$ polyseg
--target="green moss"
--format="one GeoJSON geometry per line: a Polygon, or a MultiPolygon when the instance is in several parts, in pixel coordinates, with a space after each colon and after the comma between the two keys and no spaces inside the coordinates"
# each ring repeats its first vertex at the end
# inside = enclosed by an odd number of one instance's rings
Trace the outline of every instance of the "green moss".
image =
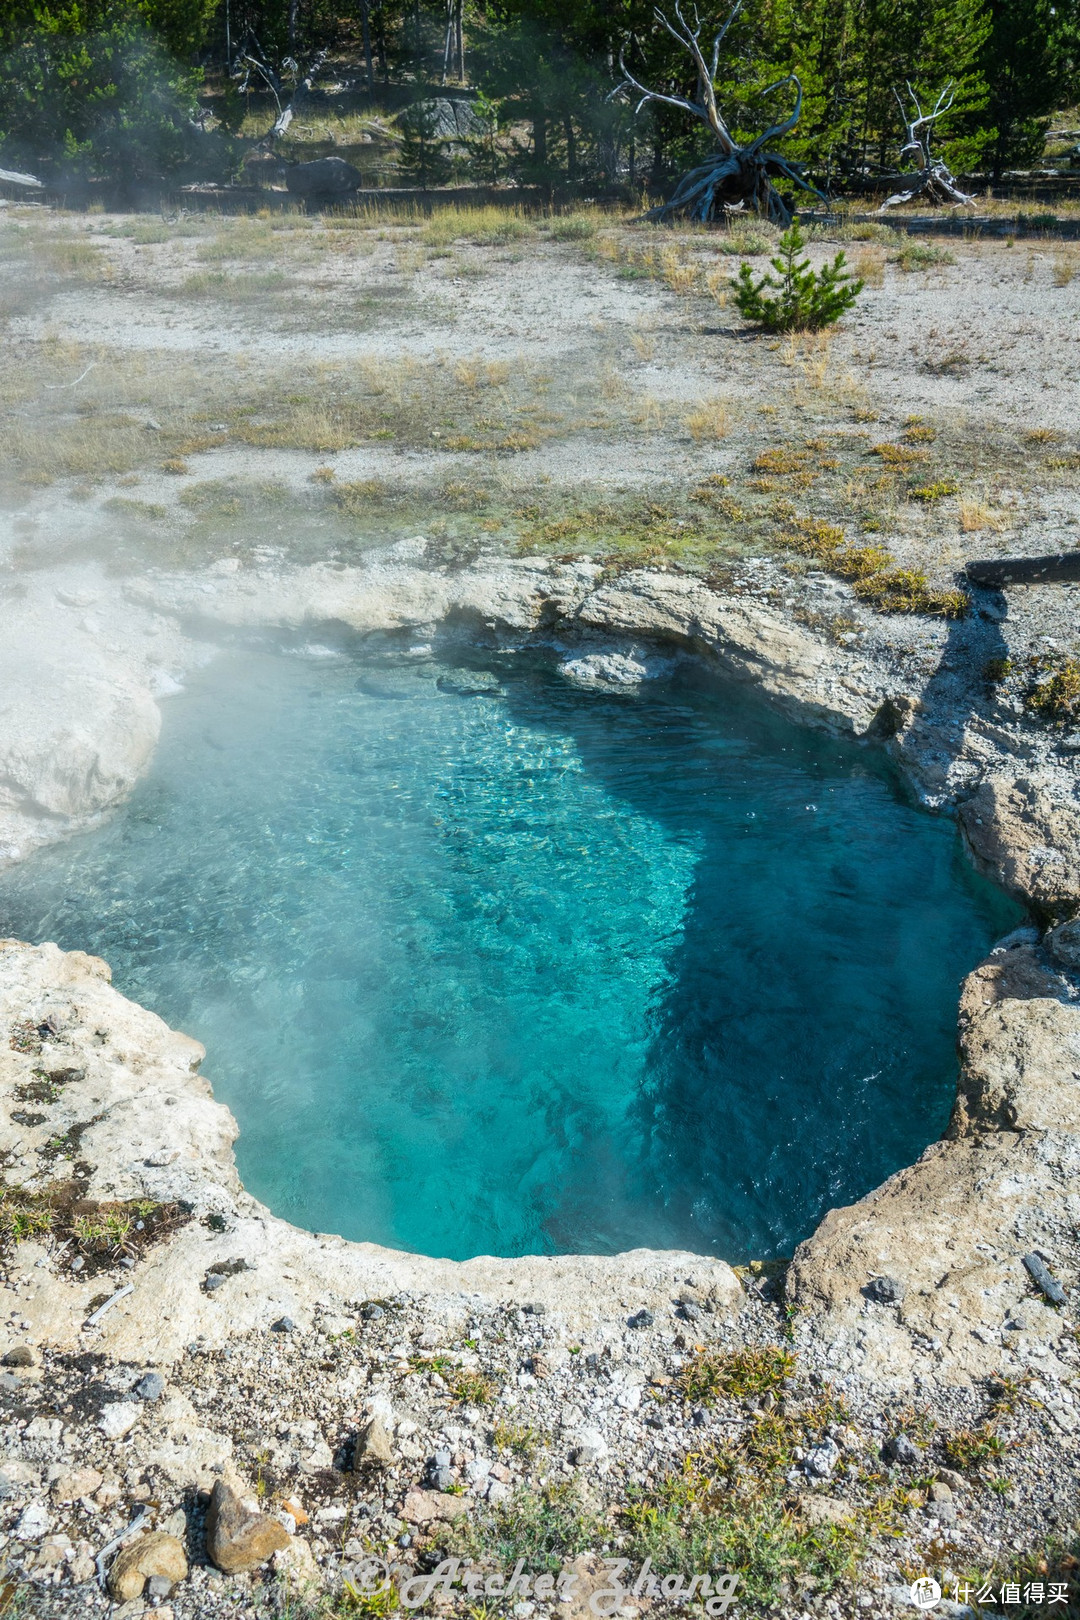
{"type": "Polygon", "coordinates": [[[1063,657],[1052,660],[1033,660],[1037,668],[1051,667],[1052,672],[1048,678],[1037,680],[1025,696],[1025,703],[1030,710],[1051,723],[1064,724],[1073,722],[1080,718],[1080,660],[1075,657],[1063,657]]]}

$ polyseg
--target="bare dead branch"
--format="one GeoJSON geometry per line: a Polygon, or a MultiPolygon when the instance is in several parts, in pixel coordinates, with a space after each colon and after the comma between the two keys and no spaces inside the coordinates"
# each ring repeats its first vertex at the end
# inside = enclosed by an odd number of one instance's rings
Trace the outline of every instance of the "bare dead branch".
{"type": "Polygon", "coordinates": [[[791,220],[790,210],[772,182],[780,177],[817,196],[823,196],[799,174],[797,166],[773,152],[764,150],[766,144],[788,133],[801,117],[803,93],[798,76],[790,74],[766,88],[766,96],[793,85],[796,93],[793,111],[746,145],[739,144],[731,134],[717,104],[715,83],[719,68],[721,46],[744,1],[734,0],[725,20],[712,37],[711,62],[707,62],[701,44],[703,25],[695,5],[692,26],[686,17],[681,0],[672,0],[672,18],[658,7],[654,11],[655,22],[685,49],[695,65],[698,92],[694,101],[646,86],[626,67],[624,50],[618,59],[623,79],[610,96],[636,93],[635,117],[651,101],[676,107],[710,126],[719,150],[710,159],[684,174],[668,201],[651,210],[644,217],[663,220],[680,213],[704,222],[749,208],[785,227],[791,220]]]}
{"type": "Polygon", "coordinates": [[[953,106],[955,99],[955,84],[951,81],[941,91],[931,112],[923,113],[920,98],[909,80],[906,87],[914,117],[895,86],[893,90],[905,127],[905,139],[900,149],[901,164],[907,157],[914,157],[919,165],[918,172],[912,175],[908,186],[885,199],[878,211],[883,212],[890,208],[921,198],[936,206],[974,206],[975,199],[961,190],[944,161],[930,153],[934,126],[953,106]]]}

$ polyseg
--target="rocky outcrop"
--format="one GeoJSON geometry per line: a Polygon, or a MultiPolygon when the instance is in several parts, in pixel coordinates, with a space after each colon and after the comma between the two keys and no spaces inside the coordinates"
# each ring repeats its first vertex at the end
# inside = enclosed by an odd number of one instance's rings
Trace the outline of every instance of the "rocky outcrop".
{"type": "Polygon", "coordinates": [[[860,734],[866,732],[889,695],[879,672],[871,669],[856,655],[840,653],[784,616],[745,599],[725,597],[694,576],[644,571],[628,574],[587,594],[576,612],[576,621],[605,632],[652,638],[685,647],[715,660],[725,672],[753,682],[796,716],[860,734]]]}
{"type": "Polygon", "coordinates": [[[734,676],[753,681],[799,717],[861,735],[891,694],[882,672],[756,602],[721,594],[694,576],[646,570],[629,572],[607,583],[599,566],[588,562],[559,563],[533,559],[499,559],[457,572],[410,566],[402,557],[388,555],[364,568],[341,569],[320,564],[285,576],[236,573],[208,579],[165,575],[131,588],[136,598],[189,624],[239,628],[274,625],[313,633],[336,624],[356,633],[410,627],[430,633],[439,624],[509,638],[545,636],[632,638],[695,652],[734,676]]]}
{"type": "Polygon", "coordinates": [[[977,859],[1010,891],[1054,917],[1080,908],[1080,787],[1074,772],[1061,769],[1035,772],[1021,769],[1018,774],[996,771],[988,775],[960,810],[960,819],[967,840],[977,859]]]}
{"type": "Polygon", "coordinates": [[[975,1378],[998,1370],[1004,1358],[1036,1356],[1050,1372],[1072,1329],[1045,1300],[1033,1298],[1024,1256],[1034,1250],[1071,1267],[1075,1221],[1075,1180],[1080,1167],[1080,1007],[1043,994],[1023,999],[996,999],[993,958],[964,985],[960,1089],[949,1136],[854,1206],[833,1210],[797,1251],[788,1278],[788,1297],[802,1321],[801,1336],[827,1343],[829,1365],[887,1385],[908,1386],[915,1377],[975,1378]],[[874,1283],[883,1276],[900,1282],[887,1301],[874,1283]]]}

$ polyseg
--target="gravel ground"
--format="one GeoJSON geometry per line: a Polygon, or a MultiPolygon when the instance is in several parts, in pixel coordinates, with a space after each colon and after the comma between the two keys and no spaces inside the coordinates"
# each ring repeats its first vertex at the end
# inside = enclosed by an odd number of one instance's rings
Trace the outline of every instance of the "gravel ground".
{"type": "MultiPolygon", "coordinates": [[[[773,1281],[746,1275],[746,1304],[738,1321],[721,1324],[691,1280],[668,1314],[637,1326],[637,1313],[596,1343],[577,1344],[557,1316],[541,1309],[477,1310],[462,1298],[457,1330],[430,1320],[420,1298],[358,1303],[355,1314],[320,1319],[307,1333],[283,1325],[208,1353],[196,1343],[142,1400],[134,1392],[148,1369],[111,1362],[94,1353],[51,1357],[2,1374],[2,1527],[7,1568],[32,1613],[60,1617],[113,1613],[167,1620],[297,1613],[287,1604],[337,1599],[349,1613],[348,1583],[362,1586],[370,1559],[382,1560],[398,1586],[454,1550],[489,1575],[524,1557],[526,1570],[573,1568],[579,1577],[568,1601],[502,1603],[521,1620],[534,1612],[585,1613],[606,1557],[627,1557],[636,1576],[642,1554],[625,1510],[634,1497],[652,1499],[688,1468],[745,1454],[767,1435],[786,1435],[778,1497],[810,1567],[811,1539],[850,1534],[863,1559],[858,1576],[817,1583],[800,1568],[770,1572],[771,1596],[736,1602],[733,1613],[846,1615],[906,1608],[912,1577],[932,1571],[947,1590],[961,1580],[1038,1579],[1031,1559],[1053,1534],[1068,1536],[1077,1512],[1075,1460],[1039,1395],[1047,1391],[1031,1374],[973,1389],[924,1384],[913,1404],[884,1407],[857,1383],[829,1386],[814,1351],[792,1350],[773,1281]],[[180,1489],[175,1482],[194,1472],[233,1483],[301,1542],[249,1573],[223,1575],[206,1558],[205,1490],[180,1489]],[[192,1572],[162,1600],[115,1605],[94,1579],[93,1557],[144,1513],[143,1529],[165,1529],[185,1542],[192,1572]],[[569,1491],[589,1521],[571,1537],[562,1518],[546,1540],[523,1528],[521,1501],[558,1500],[569,1491]],[[374,1415],[386,1429],[393,1461],[356,1470],[357,1438],[374,1415]],[[962,1450],[964,1434],[994,1437],[992,1452],[975,1461],[962,1450]],[[738,1396],[729,1388],[732,1367],[756,1387],[738,1396]],[[127,1434],[108,1440],[109,1415],[127,1434]],[[477,1526],[471,1547],[461,1539],[464,1525],[477,1526]],[[719,1369],[720,1386],[708,1389],[709,1368],[719,1369]]],[[[434,1594],[422,1609],[476,1610],[459,1590],[434,1594]]],[[[1077,1368],[1076,1335],[1064,1322],[1058,1356],[1077,1368]]],[[[644,1595],[626,1600],[619,1612],[680,1607],[644,1595]]]]}

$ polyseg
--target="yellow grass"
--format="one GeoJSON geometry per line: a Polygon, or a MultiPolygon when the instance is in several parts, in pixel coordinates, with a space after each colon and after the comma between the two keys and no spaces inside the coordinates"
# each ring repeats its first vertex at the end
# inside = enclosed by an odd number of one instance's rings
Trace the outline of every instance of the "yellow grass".
{"type": "Polygon", "coordinates": [[[1070,250],[1064,250],[1054,258],[1052,265],[1052,274],[1054,285],[1058,287],[1063,287],[1068,285],[1076,274],[1078,267],[1078,259],[1076,253],[1070,250]]]}
{"type": "Polygon", "coordinates": [[[630,337],[631,344],[638,358],[644,362],[651,362],[655,356],[656,348],[656,340],[654,334],[639,329],[631,330],[630,337]]]}
{"type": "Polygon", "coordinates": [[[884,250],[879,247],[865,247],[856,253],[854,261],[855,274],[869,286],[878,287],[883,284],[885,276],[886,258],[884,250]]]}
{"type": "Polygon", "coordinates": [[[732,417],[730,409],[726,402],[719,398],[703,402],[698,408],[688,414],[684,419],[685,425],[696,443],[725,437],[731,431],[732,417]]]}
{"type": "Polygon", "coordinates": [[[964,532],[999,531],[1008,526],[1009,521],[1008,514],[994,508],[978,497],[962,497],[958,504],[958,514],[960,526],[964,532]]]}

